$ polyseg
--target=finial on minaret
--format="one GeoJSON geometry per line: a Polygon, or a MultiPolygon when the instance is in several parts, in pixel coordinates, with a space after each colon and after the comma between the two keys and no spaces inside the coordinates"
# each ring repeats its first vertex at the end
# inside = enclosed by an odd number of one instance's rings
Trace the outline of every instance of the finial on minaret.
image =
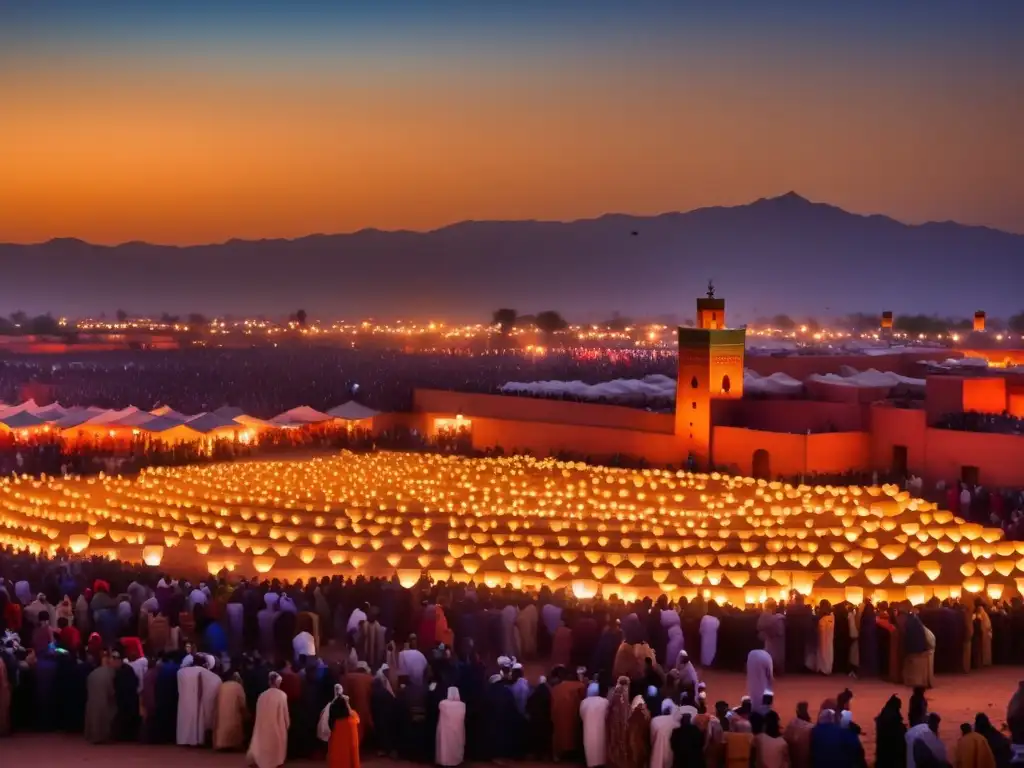
{"type": "Polygon", "coordinates": [[[709,280],[708,284],[707,297],[713,299],[715,296],[715,290],[713,280],[709,280]]]}

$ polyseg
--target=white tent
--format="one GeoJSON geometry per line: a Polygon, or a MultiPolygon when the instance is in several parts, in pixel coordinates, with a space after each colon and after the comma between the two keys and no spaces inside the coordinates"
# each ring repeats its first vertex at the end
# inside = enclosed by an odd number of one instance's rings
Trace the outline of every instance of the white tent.
{"type": "Polygon", "coordinates": [[[326,412],[331,417],[348,421],[358,421],[370,419],[379,414],[380,412],[352,400],[331,409],[326,412]]]}
{"type": "Polygon", "coordinates": [[[165,405],[148,412],[154,416],[164,417],[176,420],[183,423],[194,417],[179,412],[165,405]]]}
{"type": "Polygon", "coordinates": [[[293,427],[328,422],[332,420],[332,416],[307,406],[300,406],[291,409],[271,419],[270,422],[279,426],[293,427]]]}

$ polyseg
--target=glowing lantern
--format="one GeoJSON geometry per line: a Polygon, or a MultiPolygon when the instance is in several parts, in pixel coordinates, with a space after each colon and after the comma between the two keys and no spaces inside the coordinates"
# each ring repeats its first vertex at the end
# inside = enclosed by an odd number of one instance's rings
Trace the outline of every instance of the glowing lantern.
{"type": "Polygon", "coordinates": [[[143,561],[147,566],[156,567],[160,565],[164,552],[164,547],[157,545],[150,545],[143,548],[143,554],[142,552],[143,561]]]}

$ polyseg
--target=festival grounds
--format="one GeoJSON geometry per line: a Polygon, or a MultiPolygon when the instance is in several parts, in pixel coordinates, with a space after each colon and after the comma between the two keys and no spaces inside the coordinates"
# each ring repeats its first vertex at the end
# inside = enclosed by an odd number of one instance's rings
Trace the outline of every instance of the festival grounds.
{"type": "MultiPolygon", "coordinates": [[[[216,768],[245,765],[242,753],[215,753],[209,749],[132,744],[90,745],[80,736],[44,736],[22,735],[0,742],[0,764],[7,766],[104,766],[122,765],[131,768],[148,765],[158,768],[216,768]]],[[[928,695],[930,709],[941,714],[943,718],[940,734],[951,748],[958,737],[960,723],[973,720],[977,712],[985,712],[999,729],[1004,726],[1007,705],[1020,680],[1024,678],[1024,667],[997,667],[962,675],[941,676],[928,695]]],[[[880,680],[852,680],[841,675],[823,676],[802,675],[779,678],[775,688],[777,708],[787,723],[798,701],[807,700],[813,713],[826,698],[832,698],[847,686],[856,694],[851,705],[855,720],[863,729],[862,740],[869,763],[873,760],[875,743],[873,719],[889,696],[896,691],[904,701],[904,715],[911,690],[880,680]]],[[[709,700],[725,699],[735,705],[745,693],[745,675],[711,670],[701,675],[708,682],[709,700]]],[[[365,756],[364,765],[391,766],[401,762],[365,756]]],[[[315,765],[313,761],[293,761],[286,765],[315,765]]],[[[529,766],[534,764],[523,762],[515,765],[529,766]]]]}

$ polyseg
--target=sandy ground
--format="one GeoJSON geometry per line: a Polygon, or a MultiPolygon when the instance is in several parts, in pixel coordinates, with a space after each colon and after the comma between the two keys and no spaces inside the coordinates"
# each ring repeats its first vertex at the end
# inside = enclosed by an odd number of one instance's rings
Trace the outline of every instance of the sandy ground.
{"type": "MultiPolygon", "coordinates": [[[[117,764],[131,767],[149,765],[155,768],[216,768],[245,765],[244,756],[238,753],[219,754],[205,749],[120,744],[99,746],[90,745],[78,737],[24,735],[0,741],[0,764],[7,766],[109,766],[117,764]]],[[[1024,667],[997,667],[968,675],[943,677],[929,694],[930,710],[939,712],[944,717],[940,734],[951,746],[958,736],[960,723],[972,720],[979,711],[988,714],[997,728],[1004,725],[1007,704],[1019,681],[1024,679],[1024,667]]],[[[791,676],[778,679],[775,692],[778,711],[787,723],[798,701],[807,700],[814,713],[825,698],[833,698],[847,686],[854,692],[852,707],[855,720],[864,729],[863,742],[870,761],[874,755],[873,719],[889,696],[896,691],[904,701],[904,716],[910,690],[877,680],[853,680],[842,677],[791,676]]],[[[739,674],[710,671],[705,676],[710,700],[724,699],[736,704],[745,691],[745,677],[739,674]]],[[[363,764],[373,766],[394,766],[398,762],[367,757],[363,764]]],[[[288,765],[314,765],[309,762],[295,762],[288,765]]]]}

